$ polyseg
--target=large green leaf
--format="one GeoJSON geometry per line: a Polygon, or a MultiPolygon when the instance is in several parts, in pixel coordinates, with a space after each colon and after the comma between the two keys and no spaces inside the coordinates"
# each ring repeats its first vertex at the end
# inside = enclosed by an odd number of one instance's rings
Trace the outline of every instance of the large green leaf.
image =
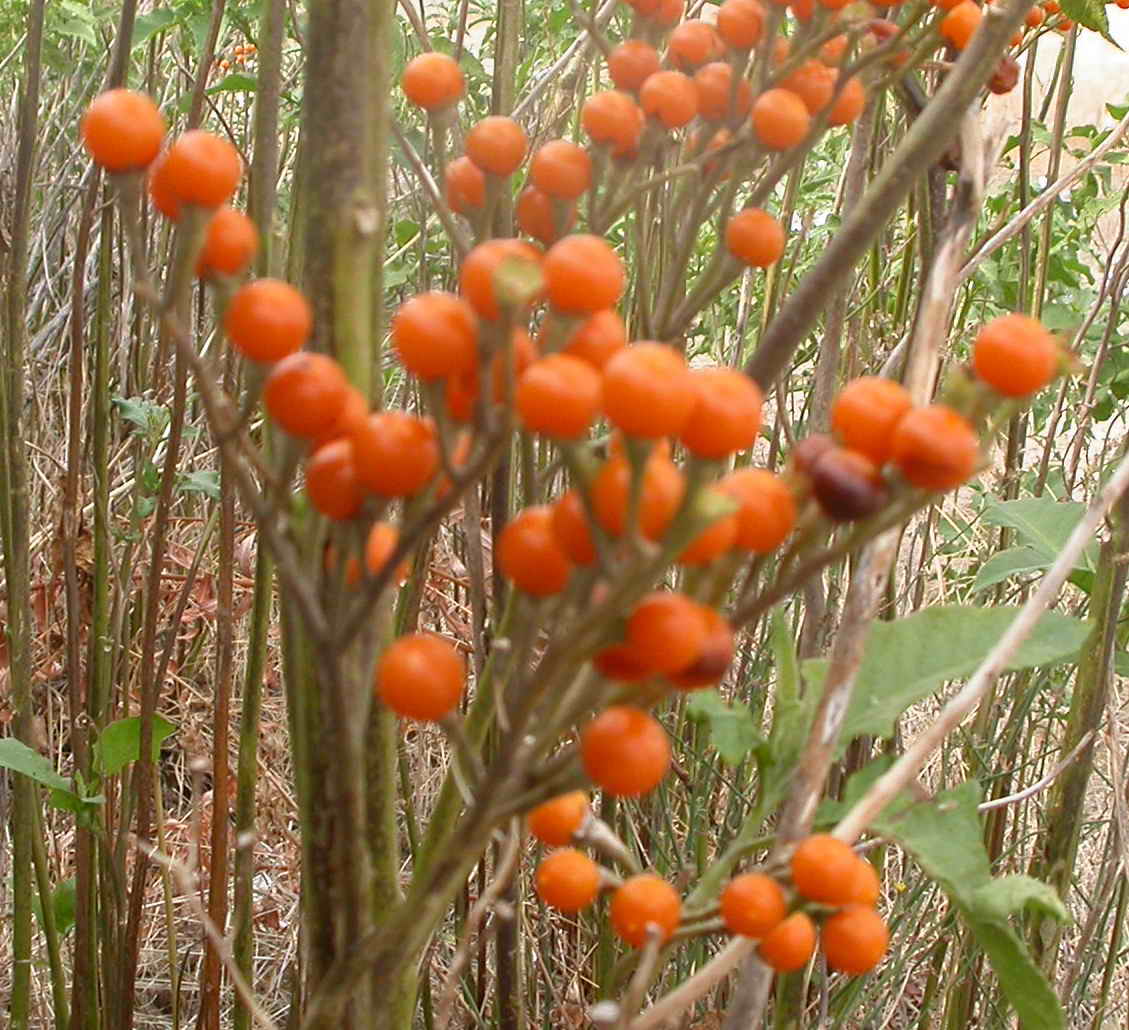
{"type": "MultiPolygon", "coordinates": [[[[116,775],[127,765],[137,760],[140,754],[141,717],[128,717],[107,725],[94,744],[94,756],[99,768],[104,775],[116,775]]],[[[152,733],[152,754],[154,763],[158,758],[161,744],[176,731],[176,727],[161,715],[154,715],[152,733]]]]}
{"type": "Polygon", "coordinates": [[[1100,33],[1109,39],[1109,25],[1105,5],[1099,0],[1062,0],[1061,5],[1063,13],[1081,25],[1100,33]]]}
{"type": "Polygon", "coordinates": [[[180,17],[177,11],[170,8],[164,7],[137,16],[135,21],[132,45],[134,49],[143,46],[154,35],[171,27],[177,23],[180,17]]]}
{"type": "Polygon", "coordinates": [[[17,739],[9,737],[0,739],[0,766],[20,773],[48,788],[68,794],[72,793],[71,786],[68,780],[58,773],[50,761],[17,739]]]}
{"type": "MultiPolygon", "coordinates": [[[[890,736],[896,719],[906,708],[932,694],[943,682],[968,676],[988,654],[1015,617],[1019,609],[1006,606],[935,606],[898,621],[873,623],[868,635],[865,652],[841,736],[842,746],[859,735],[890,736]]],[[[1089,623],[1054,612],[1045,613],[1007,668],[1014,670],[1049,664],[1068,658],[1078,650],[1089,632],[1089,623]]],[[[821,680],[826,670],[825,660],[805,662],[805,672],[811,680],[821,680]]]]}
{"type": "MultiPolygon", "coordinates": [[[[987,524],[1014,529],[1025,543],[1051,558],[1056,557],[1085,513],[1085,505],[1077,502],[1061,502],[1049,496],[1003,501],[989,499],[984,517],[987,524]]],[[[1088,568],[1093,568],[1092,557],[1087,556],[1088,568]]]]}
{"type": "Polygon", "coordinates": [[[1045,571],[1053,563],[1053,558],[1036,548],[1028,546],[1019,546],[995,553],[978,569],[973,586],[973,591],[980,591],[1004,581],[1015,575],[1045,571]]]}
{"type": "Polygon", "coordinates": [[[687,715],[693,720],[706,723],[709,727],[711,744],[726,763],[736,765],[743,760],[761,739],[749,707],[739,703],[731,704],[723,699],[716,690],[696,690],[687,702],[687,715]]]}

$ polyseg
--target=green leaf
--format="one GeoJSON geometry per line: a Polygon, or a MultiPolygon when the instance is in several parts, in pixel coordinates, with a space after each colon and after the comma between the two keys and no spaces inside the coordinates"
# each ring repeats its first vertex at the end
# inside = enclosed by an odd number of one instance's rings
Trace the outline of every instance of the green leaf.
{"type": "Polygon", "coordinates": [[[711,743],[726,764],[738,765],[761,739],[750,710],[744,705],[727,703],[715,689],[695,691],[689,698],[686,709],[688,717],[695,721],[708,723],[711,743]]]}
{"type": "Polygon", "coordinates": [[[73,795],[70,782],[57,771],[49,760],[14,737],[0,739],[0,766],[20,773],[48,788],[73,795]]]}
{"type": "Polygon", "coordinates": [[[180,492],[191,493],[201,493],[215,500],[219,500],[220,494],[219,476],[217,470],[201,470],[182,475],[178,479],[177,487],[180,492]]]}
{"type": "Polygon", "coordinates": [[[980,916],[960,906],[962,917],[987,955],[1005,996],[1015,1009],[1022,1030],[1065,1030],[1066,1024],[1065,1015],[1056,994],[1016,933],[1007,924],[980,916]]]}
{"type": "Polygon", "coordinates": [[[1104,4],[1099,0],[1062,0],[1061,5],[1063,13],[1081,25],[1109,37],[1109,24],[1104,4]]]}
{"type": "MultiPolygon", "coordinates": [[[[55,928],[60,935],[64,935],[74,926],[76,907],[76,880],[72,878],[58,883],[51,893],[51,906],[53,911],[55,928]]],[[[43,906],[38,890],[32,900],[32,908],[38,922],[43,926],[43,906]]]]}
{"type": "Polygon", "coordinates": [[[1025,875],[1015,874],[995,879],[990,883],[973,890],[973,907],[984,913],[993,915],[1001,919],[1017,914],[1030,907],[1060,922],[1070,922],[1070,916],[1056,891],[1047,884],[1025,875]]]}
{"type": "Polygon", "coordinates": [[[169,412],[167,408],[142,398],[127,398],[120,396],[113,396],[112,401],[121,418],[151,439],[158,438],[168,424],[169,412]]]}
{"type": "MultiPolygon", "coordinates": [[[[109,724],[98,737],[94,746],[94,758],[103,775],[115,775],[140,757],[141,717],[128,717],[109,724]]],[[[152,761],[157,761],[162,743],[177,730],[174,724],[159,715],[154,715],[152,733],[152,761]]]]}
{"type": "Polygon", "coordinates": [[[1004,581],[1016,575],[1045,570],[1052,564],[1053,558],[1032,547],[1022,546],[1012,548],[993,554],[991,558],[983,564],[977,572],[973,586],[973,591],[980,591],[1004,581]]]}
{"type": "Polygon", "coordinates": [[[985,520],[988,524],[1015,529],[1027,544],[1053,559],[1059,554],[1072,532],[1085,513],[1085,505],[1075,502],[1060,502],[1049,496],[1000,502],[991,498],[985,513],[985,520]]]}
{"type": "Polygon", "coordinates": [[[257,78],[243,73],[230,73],[206,91],[209,95],[227,92],[257,92],[258,85],[257,78]]]}
{"type": "MultiPolygon", "coordinates": [[[[859,735],[890,736],[898,716],[912,704],[932,694],[943,682],[968,676],[987,655],[1017,615],[1018,607],[937,606],[893,622],[877,622],[871,626],[856,684],[841,735],[841,747],[859,735]]],[[[1090,631],[1088,622],[1050,611],[1044,615],[1008,665],[1008,671],[1050,664],[1074,655],[1090,631]]],[[[805,671],[813,679],[823,677],[826,662],[805,662],[805,671]]]]}
{"type": "Polygon", "coordinates": [[[893,764],[895,760],[894,756],[884,755],[871,761],[848,778],[843,791],[843,801],[825,798],[819,805],[815,818],[815,826],[822,828],[829,828],[838,822],[854,804],[893,764]]]}
{"type": "Polygon", "coordinates": [[[177,24],[178,20],[178,13],[169,8],[160,8],[138,16],[135,21],[132,46],[135,50],[148,42],[151,37],[177,24]]]}

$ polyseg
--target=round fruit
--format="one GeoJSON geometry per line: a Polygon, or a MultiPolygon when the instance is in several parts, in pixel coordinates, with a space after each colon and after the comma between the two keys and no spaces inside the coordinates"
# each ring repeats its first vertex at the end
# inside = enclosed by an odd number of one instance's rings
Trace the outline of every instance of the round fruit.
{"type": "Polygon", "coordinates": [[[430,421],[399,411],[384,411],[371,414],[352,434],[351,439],[355,450],[358,478],[364,487],[383,497],[403,497],[415,495],[430,482],[439,465],[439,453],[434,426],[430,421]]]}
{"type": "Polygon", "coordinates": [[[80,133],[85,148],[97,164],[114,173],[133,171],[145,168],[158,156],[167,126],[157,106],[150,97],[121,87],[101,93],[88,106],[81,120],[80,133]]]}
{"type": "Polygon", "coordinates": [[[802,912],[795,912],[779,923],[761,939],[758,951],[761,960],[772,969],[782,973],[793,972],[804,967],[815,951],[816,941],[816,930],[811,918],[802,912]]]}
{"type": "Polygon", "coordinates": [[[800,98],[811,115],[817,115],[830,104],[833,95],[837,74],[819,59],[810,59],[803,62],[788,76],[781,82],[781,86],[800,98]]]}
{"type": "Polygon", "coordinates": [[[481,169],[468,157],[463,155],[448,163],[445,172],[446,201],[451,210],[464,215],[471,211],[483,208],[485,204],[485,176],[481,169]]]}
{"type": "Polygon", "coordinates": [[[834,440],[827,434],[814,434],[797,442],[793,448],[790,458],[790,462],[794,470],[803,475],[810,476],[816,462],[824,453],[835,446],[834,440]]]}
{"type": "Polygon", "coordinates": [[[932,405],[915,409],[905,415],[895,430],[891,445],[891,459],[906,479],[914,485],[928,490],[941,491],[952,489],[963,483],[973,475],[980,460],[979,440],[971,424],[954,410],[942,405],[932,405]]]}
{"type": "Polygon", "coordinates": [[[404,302],[396,311],[391,322],[392,341],[402,362],[407,369],[425,381],[431,381],[455,374],[466,373],[476,368],[478,356],[478,321],[473,309],[465,300],[450,293],[434,291],[417,295],[404,302]]]}
{"type": "Polygon", "coordinates": [[[852,877],[849,899],[851,903],[860,905],[873,906],[877,903],[881,893],[881,885],[877,871],[871,863],[862,858],[858,858],[855,865],[855,871],[852,877]]]}
{"type": "Polygon", "coordinates": [[[603,238],[588,234],[578,234],[565,237],[551,247],[545,255],[542,266],[550,303],[559,311],[576,314],[588,314],[614,305],[623,293],[625,282],[625,273],[623,263],[615,251],[603,238]]]}
{"type": "Polygon", "coordinates": [[[765,17],[764,11],[758,0],[725,0],[718,9],[717,18],[717,31],[725,44],[736,51],[746,52],[754,48],[762,36],[765,17]]]}
{"type": "Polygon", "coordinates": [[[158,211],[171,221],[175,222],[179,221],[180,213],[180,202],[167,179],[165,171],[167,160],[167,151],[159,154],[153,161],[146,176],[147,186],[152,204],[158,211]]]}
{"type": "Polygon", "coordinates": [[[464,76],[457,62],[448,55],[432,51],[421,54],[409,61],[402,75],[401,83],[404,93],[411,102],[428,111],[440,110],[455,104],[463,94],[465,87],[464,76]]]}
{"type": "Polygon", "coordinates": [[[677,563],[684,566],[695,567],[708,565],[724,554],[732,550],[737,535],[737,518],[733,515],[726,515],[714,521],[693,540],[677,558],[677,563]]]}
{"type": "Polygon", "coordinates": [[[910,395],[901,384],[889,379],[877,377],[862,377],[847,384],[833,402],[831,410],[831,427],[845,446],[867,457],[878,467],[889,461],[892,436],[897,424],[913,405],[910,395]]]}
{"type": "Polygon", "coordinates": [[[979,6],[971,0],[964,0],[952,8],[941,21],[940,28],[941,35],[957,50],[965,49],[981,23],[983,15],[979,6]]]}
{"type": "MultiPolygon", "coordinates": [[[[679,468],[666,455],[652,453],[644,464],[638,511],[639,531],[645,539],[656,541],[662,538],[681,506],[685,491],[685,479],[679,468]]],[[[618,537],[626,531],[632,472],[631,466],[625,457],[612,456],[599,470],[592,484],[592,500],[597,520],[603,529],[612,536],[618,537]]]]}
{"type": "Polygon", "coordinates": [[[654,47],[644,41],[636,39],[628,39],[613,48],[607,59],[609,74],[618,90],[637,91],[648,77],[661,69],[660,57],[654,47]]]}
{"type": "MultiPolygon", "coordinates": [[[[392,557],[399,543],[399,531],[389,523],[377,521],[373,525],[366,540],[364,556],[366,569],[370,575],[377,576],[382,572],[392,557]]],[[[397,568],[394,579],[398,584],[402,584],[408,577],[410,570],[410,561],[405,558],[397,568]]]]}
{"type": "Polygon", "coordinates": [[[400,716],[423,721],[438,721],[455,709],[462,695],[465,685],[465,664],[455,647],[435,634],[418,632],[398,638],[385,650],[376,667],[376,687],[379,697],[387,707],[400,716]]]}
{"type": "Polygon", "coordinates": [[[576,219],[576,209],[574,201],[555,199],[535,186],[531,185],[524,188],[518,196],[515,206],[515,213],[519,227],[526,234],[546,245],[551,245],[572,228],[576,219]]]}
{"type": "Polygon", "coordinates": [[[874,462],[859,453],[845,448],[833,447],[822,454],[812,467],[811,474],[812,491],[825,515],[834,521],[849,522],[868,517],[883,507],[889,497],[887,485],[874,462]]]}
{"type": "Polygon", "coordinates": [[[872,970],[880,961],[888,948],[889,936],[885,922],[873,908],[862,905],[848,905],[825,921],[821,929],[821,945],[830,967],[837,971],[852,975],[860,975],[872,970]]]}
{"type": "Polygon", "coordinates": [[[201,251],[197,261],[197,275],[201,277],[212,277],[218,275],[235,276],[244,271],[253,259],[258,249],[258,234],[253,222],[245,214],[226,206],[216,211],[209,221],[201,251]]]}
{"type": "Polygon", "coordinates": [[[820,60],[830,67],[836,67],[842,64],[850,43],[849,37],[845,35],[839,35],[829,40],[820,47],[820,60]]]}
{"type": "Polygon", "coordinates": [[[1043,24],[1046,19],[1046,11],[1041,7],[1037,5],[1030,9],[1025,17],[1025,23],[1028,28],[1038,28],[1043,24]]]}
{"type": "Polygon", "coordinates": [[[606,679],[617,682],[639,682],[649,679],[651,675],[650,671],[638,662],[632,650],[626,644],[613,644],[596,653],[592,659],[593,665],[599,674],[606,679]]]}
{"type": "Polygon", "coordinates": [[[675,674],[689,667],[701,654],[708,635],[709,628],[701,604],[680,593],[658,591],[645,596],[630,614],[626,626],[626,641],[641,664],[660,674],[675,674]]]}
{"type": "Polygon", "coordinates": [[[613,308],[598,310],[588,317],[568,338],[564,346],[563,352],[586,362],[598,370],[602,370],[613,356],[625,348],[627,341],[627,332],[623,320],[613,308]]]}
{"type": "Polygon", "coordinates": [[[816,834],[806,838],[796,846],[790,864],[793,883],[797,891],[809,900],[831,905],[840,905],[849,902],[857,869],[856,864],[859,860],[848,844],[828,834],[816,834]]]}
{"type": "Polygon", "coordinates": [[[1001,394],[1010,397],[1025,397],[1039,390],[1053,379],[1059,364],[1059,348],[1054,338],[1037,320],[1021,314],[1011,314],[992,320],[980,330],[973,349],[973,365],[977,375],[1001,394]]]}
{"type": "Polygon", "coordinates": [[[363,500],[363,491],[358,478],[353,446],[349,439],[339,439],[327,443],[311,454],[306,464],[306,492],[313,508],[330,519],[341,521],[354,518],[360,510],[363,500]]]}
{"type": "Polygon", "coordinates": [[[742,118],[749,114],[752,104],[752,87],[746,78],[737,77],[735,89],[733,68],[725,61],[714,61],[697,70],[693,80],[697,94],[698,110],[703,119],[717,121],[731,116],[742,118]]]}
{"type": "Polygon", "coordinates": [[[787,915],[787,902],[783,891],[777,881],[766,875],[755,873],[748,873],[734,877],[723,891],[720,901],[722,918],[728,930],[734,934],[758,939],[762,938],[784,920],[787,915]]]}
{"type": "Polygon", "coordinates": [[[678,25],[671,34],[668,40],[667,58],[671,65],[682,71],[692,71],[712,61],[716,61],[723,55],[724,49],[722,41],[714,27],[698,19],[689,19],[678,25]]]}
{"type": "Polygon", "coordinates": [[[498,538],[498,566],[503,575],[522,591],[536,597],[546,597],[560,593],[567,585],[572,569],[572,565],[552,530],[552,510],[547,506],[534,506],[519,512],[503,529],[498,538]]]}
{"type": "Polygon", "coordinates": [[[465,145],[466,153],[476,165],[484,171],[502,177],[512,174],[520,165],[525,156],[527,145],[526,135],[519,125],[510,117],[494,115],[484,118],[473,127],[466,136],[465,145]]]}
{"type": "Polygon", "coordinates": [[[681,428],[680,439],[690,453],[702,458],[718,460],[751,447],[755,443],[762,421],[763,394],[755,382],[739,370],[721,367],[692,370],[691,379],[697,392],[697,400],[688,419],[681,428]]]}
{"type": "Polygon", "coordinates": [[[595,560],[596,554],[589,523],[581,497],[576,490],[569,490],[558,499],[552,508],[552,516],[551,527],[558,544],[571,561],[578,565],[589,565],[595,560]]]}
{"type": "Polygon", "coordinates": [[[559,439],[575,440],[583,436],[599,413],[601,392],[600,374],[584,361],[566,354],[554,354],[534,362],[523,374],[517,388],[516,405],[525,427],[531,431],[559,439]]]}
{"type": "Polygon", "coordinates": [[[734,635],[731,625],[714,609],[702,606],[702,612],[707,624],[707,636],[697,659],[683,670],[667,677],[673,686],[682,690],[693,690],[716,685],[723,677],[731,664],[734,653],[734,635]]]}
{"type": "Polygon", "coordinates": [[[583,825],[589,814],[589,800],[586,792],[578,790],[553,798],[532,809],[527,815],[527,823],[530,834],[544,844],[556,847],[568,845],[583,825]]]}
{"type": "Polygon", "coordinates": [[[161,176],[181,204],[189,204],[207,208],[216,208],[227,202],[234,192],[242,175],[243,165],[238,151],[229,141],[202,130],[190,130],[179,137],[168,150],[161,176]]]}
{"type": "Polygon", "coordinates": [[[584,130],[595,143],[609,145],[614,156],[626,156],[636,151],[645,125],[645,117],[640,107],[630,95],[615,89],[594,94],[585,101],[581,113],[581,123],[584,130]]]}
{"type": "Polygon", "coordinates": [[[697,92],[693,80],[680,71],[660,71],[647,78],[640,90],[640,104],[645,114],[656,119],[669,129],[679,128],[689,123],[698,113],[697,92]]]}
{"type": "Polygon", "coordinates": [[[339,364],[327,355],[300,351],[286,357],[274,365],[264,384],[263,403],[273,420],[290,435],[301,438],[317,438],[334,424],[347,398],[348,382],[339,364]]]}
{"type": "Polygon", "coordinates": [[[792,491],[782,478],[767,470],[743,467],[720,481],[719,489],[738,500],[736,547],[756,553],[768,553],[779,547],[792,531],[796,520],[796,505],[792,491]]]}
{"type": "Polygon", "coordinates": [[[827,115],[828,126],[839,126],[848,124],[856,120],[863,110],[866,102],[865,90],[861,80],[853,75],[844,85],[842,89],[832,103],[827,115]]]}
{"type": "Polygon", "coordinates": [[[504,238],[489,240],[473,248],[464,259],[460,274],[460,290],[480,317],[496,321],[502,316],[497,289],[498,273],[509,264],[522,262],[534,264],[540,263],[540,255],[530,244],[516,239],[504,238]]]}
{"type": "Polygon", "coordinates": [[[741,262],[754,267],[768,267],[778,262],[784,251],[786,239],[784,229],[774,217],[759,208],[747,208],[732,216],[726,226],[726,245],[730,253],[741,262]]]}
{"type": "Polygon", "coordinates": [[[609,360],[604,369],[603,396],[604,410],[611,422],[628,435],[649,439],[677,435],[688,420],[697,401],[697,394],[683,355],[673,347],[652,341],[642,341],[624,349],[609,360]]]}
{"type": "Polygon", "coordinates": [[[804,103],[797,95],[780,87],[764,91],[754,102],[751,117],[756,136],[763,145],[772,150],[785,150],[796,146],[806,138],[810,127],[810,115],[804,103]]]}
{"type": "Polygon", "coordinates": [[[342,437],[351,436],[352,432],[362,424],[369,414],[369,404],[361,392],[349,385],[346,389],[345,397],[339,407],[333,423],[310,441],[311,449],[315,450],[327,443],[342,437]]]}
{"type": "Polygon", "coordinates": [[[662,943],[673,934],[681,920],[681,901],[675,888],[659,877],[652,874],[640,874],[627,879],[613,895],[609,910],[609,916],[615,932],[627,943],[636,948],[644,947],[654,933],[662,943]]]}
{"type": "Polygon", "coordinates": [[[562,139],[548,141],[534,154],[530,167],[530,179],[540,190],[551,196],[575,200],[591,187],[592,168],[591,159],[586,151],[576,144],[562,139]]]}
{"type": "Polygon", "coordinates": [[[671,749],[669,739],[664,729],[652,716],[637,708],[626,706],[612,706],[591,720],[581,733],[580,746],[583,765],[587,775],[607,793],[614,796],[639,796],[655,788],[666,773],[671,761],[671,749]]]}
{"type": "Polygon", "coordinates": [[[540,862],[536,871],[535,880],[537,893],[546,904],[563,912],[572,913],[582,910],[596,900],[601,884],[601,873],[598,865],[580,851],[569,847],[553,852],[540,862]]]}
{"type": "MultiPolygon", "coordinates": [[[[1011,92],[1017,86],[1019,75],[1019,63],[1013,58],[1004,56],[988,82],[988,88],[993,94],[1004,95],[1011,92]]],[[[1033,12],[1039,8],[1032,8],[1033,12]]]]}
{"type": "Polygon", "coordinates": [[[312,312],[304,296],[290,284],[280,280],[264,278],[247,283],[232,296],[224,315],[224,328],[233,346],[249,359],[262,363],[274,362],[301,349],[310,335],[312,327],[312,312]]]}

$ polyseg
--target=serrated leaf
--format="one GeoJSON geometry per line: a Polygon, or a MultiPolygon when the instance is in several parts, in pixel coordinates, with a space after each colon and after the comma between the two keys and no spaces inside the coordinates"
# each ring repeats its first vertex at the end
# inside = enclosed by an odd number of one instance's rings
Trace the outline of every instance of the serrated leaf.
{"type": "Polygon", "coordinates": [[[1017,575],[1046,570],[1053,563],[1053,558],[1032,547],[1019,546],[996,553],[978,569],[972,588],[974,592],[986,589],[1017,575]]]}
{"type": "Polygon", "coordinates": [[[179,491],[187,493],[201,493],[216,501],[220,499],[220,488],[218,471],[212,470],[199,470],[194,472],[180,476],[177,485],[179,491]]]}
{"type": "Polygon", "coordinates": [[[48,788],[73,795],[69,781],[58,772],[49,760],[14,737],[0,739],[0,766],[22,774],[48,788]]]}
{"type": "Polygon", "coordinates": [[[744,705],[727,703],[715,689],[695,691],[688,700],[686,709],[688,717],[695,721],[704,722],[709,726],[711,744],[727,764],[736,765],[746,757],[760,739],[751,711],[744,705]]]}
{"type": "Polygon", "coordinates": [[[134,49],[138,48],[144,45],[155,35],[177,24],[179,16],[175,11],[169,8],[160,8],[137,16],[135,21],[132,45],[134,49]]]}
{"type": "MultiPolygon", "coordinates": [[[[103,775],[115,775],[140,757],[141,717],[128,717],[109,724],[99,735],[94,746],[94,758],[103,775]]],[[[162,743],[177,730],[175,725],[160,715],[154,715],[152,731],[152,761],[157,761],[162,743]]]]}
{"type": "MultiPolygon", "coordinates": [[[[75,921],[76,901],[76,880],[72,878],[59,883],[52,891],[50,898],[56,932],[64,936],[73,926],[75,921]]],[[[38,890],[32,898],[32,908],[38,922],[43,926],[43,905],[38,890]]]]}
{"type": "MultiPolygon", "coordinates": [[[[1013,621],[1020,609],[1006,606],[936,606],[897,621],[872,623],[840,741],[840,747],[859,735],[890,736],[898,716],[911,705],[931,695],[944,681],[963,678],[973,672],[1013,621]]],[[[1050,664],[1075,654],[1089,633],[1089,623],[1054,612],[1045,613],[1008,665],[1008,671],[1050,664]]],[[[811,680],[821,680],[826,670],[825,660],[805,662],[804,670],[811,680]]]]}

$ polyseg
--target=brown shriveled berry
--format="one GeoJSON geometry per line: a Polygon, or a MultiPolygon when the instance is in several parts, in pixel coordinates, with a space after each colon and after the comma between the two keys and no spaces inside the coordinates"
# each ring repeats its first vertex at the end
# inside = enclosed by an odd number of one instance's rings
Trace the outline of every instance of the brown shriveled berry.
{"type": "Polygon", "coordinates": [[[878,511],[888,500],[888,489],[885,481],[872,461],[860,453],[839,447],[832,447],[821,455],[812,467],[811,474],[812,490],[823,512],[833,521],[848,522],[864,518],[878,511]]]}
{"type": "Polygon", "coordinates": [[[1004,57],[989,80],[988,89],[994,94],[1003,95],[1011,92],[1017,84],[1019,75],[1019,66],[1016,60],[1010,57],[1004,57]]]}

